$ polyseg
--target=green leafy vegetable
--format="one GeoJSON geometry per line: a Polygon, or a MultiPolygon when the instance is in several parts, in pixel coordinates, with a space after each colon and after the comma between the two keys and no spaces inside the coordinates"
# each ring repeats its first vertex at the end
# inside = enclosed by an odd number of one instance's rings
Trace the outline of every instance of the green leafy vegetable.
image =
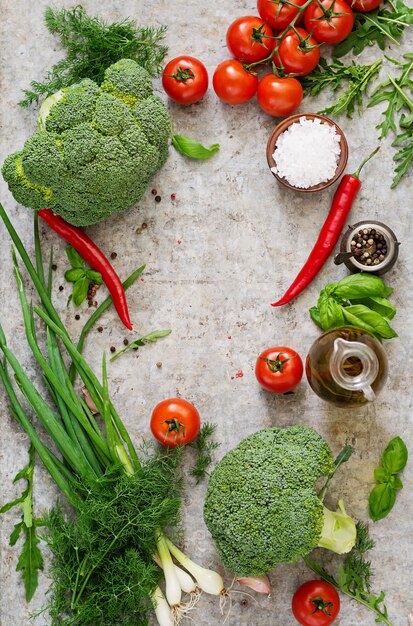
{"type": "Polygon", "coordinates": [[[4,505],[0,510],[0,514],[4,513],[15,506],[21,506],[23,513],[20,521],[15,525],[10,537],[9,542],[11,546],[15,545],[23,532],[24,538],[24,542],[18,560],[16,568],[17,571],[22,571],[22,576],[24,583],[26,600],[30,601],[34,594],[38,584],[38,574],[39,570],[43,570],[43,559],[38,546],[40,539],[36,531],[37,527],[43,524],[33,516],[33,476],[35,456],[35,451],[32,444],[29,449],[29,462],[15,477],[13,482],[24,479],[27,483],[26,489],[23,492],[20,497],[4,505]]]}
{"type": "Polygon", "coordinates": [[[359,54],[367,47],[376,43],[383,51],[389,41],[397,45],[406,27],[413,25],[413,8],[409,8],[402,0],[387,0],[385,5],[373,11],[366,13],[354,12],[355,22],[353,29],[347,38],[333,49],[333,56],[336,60],[351,51],[355,55],[359,54]]]}
{"type": "Polygon", "coordinates": [[[173,134],[172,137],[172,143],[177,151],[191,158],[198,159],[204,159],[208,158],[214,154],[219,150],[220,146],[219,144],[213,144],[208,147],[206,147],[192,139],[186,136],[173,134]]]}
{"type": "Polygon", "coordinates": [[[377,595],[371,592],[371,583],[372,569],[370,561],[367,560],[366,555],[368,551],[374,548],[374,542],[369,536],[368,526],[362,522],[357,522],[357,540],[353,549],[346,557],[343,564],[339,566],[336,575],[329,573],[322,563],[308,556],[303,557],[304,562],[316,575],[335,587],[340,591],[361,604],[374,613],[377,622],[392,626],[392,623],[388,616],[388,610],[384,603],[385,597],[384,591],[377,595]]]}
{"type": "Polygon", "coordinates": [[[136,349],[143,346],[148,343],[155,343],[160,338],[168,336],[172,331],[171,329],[166,329],[164,330],[157,330],[153,331],[147,335],[140,338],[131,342],[111,357],[109,361],[114,361],[125,352],[131,349],[136,349]]]}
{"type": "Polygon", "coordinates": [[[134,20],[129,19],[108,24],[99,18],[88,16],[84,8],[79,5],[69,10],[47,7],[45,11],[45,23],[50,32],[58,36],[66,54],[65,58],[57,62],[49,71],[44,82],[32,81],[30,89],[24,90],[25,97],[19,104],[24,107],[38,102],[40,97],[49,95],[63,88],[74,84],[86,77],[99,83],[103,81],[105,69],[123,58],[133,59],[152,76],[159,75],[162,63],[167,51],[166,47],[160,44],[166,33],[166,27],[139,27],[134,20]]]}
{"type": "Polygon", "coordinates": [[[395,437],[389,443],[382,455],[382,465],[374,470],[374,477],[378,483],[372,490],[369,497],[369,513],[370,517],[373,521],[377,521],[387,516],[394,506],[396,499],[396,491],[403,487],[402,481],[395,475],[402,471],[405,467],[408,459],[408,451],[406,445],[400,437],[395,437]]]}
{"type": "Polygon", "coordinates": [[[86,268],[85,262],[78,252],[70,245],[66,247],[66,252],[69,260],[72,266],[72,269],[65,271],[65,280],[73,284],[73,288],[72,293],[69,297],[68,302],[72,301],[77,308],[85,300],[88,294],[89,288],[92,285],[98,285],[102,284],[102,277],[99,272],[86,268]]]}
{"type": "Polygon", "coordinates": [[[385,57],[401,70],[401,75],[395,78],[389,74],[387,79],[378,85],[372,95],[369,108],[385,101],[389,103],[383,112],[384,120],[377,126],[381,131],[380,138],[386,137],[390,129],[397,135],[391,146],[399,148],[393,158],[396,163],[395,174],[392,184],[392,188],[396,187],[413,162],[413,83],[411,76],[413,69],[413,53],[408,53],[403,56],[404,62],[395,60],[389,57],[385,57]]]}
{"type": "Polygon", "coordinates": [[[397,336],[396,332],[390,327],[389,322],[394,316],[397,309],[386,299],[392,293],[392,289],[388,288],[380,277],[367,273],[356,273],[348,276],[337,283],[328,284],[321,292],[316,307],[311,307],[309,311],[312,318],[323,330],[329,330],[346,324],[355,326],[373,334],[380,338],[392,338],[397,336]]]}
{"type": "Polygon", "coordinates": [[[356,65],[353,60],[352,65],[345,65],[340,61],[336,61],[330,64],[323,58],[321,58],[318,66],[309,74],[301,80],[306,95],[315,96],[325,89],[335,92],[340,89],[341,91],[339,98],[334,104],[324,109],[319,113],[337,115],[345,112],[350,119],[355,110],[356,106],[362,107],[363,103],[363,95],[368,85],[380,70],[382,63],[381,59],[370,65],[356,65]],[[343,83],[348,85],[342,91],[343,83]]]}
{"type": "Polygon", "coordinates": [[[190,473],[196,480],[196,484],[197,484],[208,475],[207,469],[213,461],[212,452],[220,446],[220,443],[214,441],[210,441],[210,437],[215,433],[217,426],[209,422],[205,422],[202,426],[198,435],[194,441],[189,445],[196,450],[196,458],[195,465],[191,468],[190,473]]]}

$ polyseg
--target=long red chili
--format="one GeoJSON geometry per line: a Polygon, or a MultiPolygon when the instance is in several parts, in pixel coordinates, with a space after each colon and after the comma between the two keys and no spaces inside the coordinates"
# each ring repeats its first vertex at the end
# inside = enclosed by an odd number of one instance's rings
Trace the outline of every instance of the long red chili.
{"type": "Polygon", "coordinates": [[[48,225],[52,229],[72,246],[93,269],[101,273],[103,281],[106,285],[111,296],[115,307],[121,321],[130,331],[133,328],[130,320],[125,293],[122,283],[118,275],[107,258],[91,239],[79,228],[68,223],[62,218],[49,209],[40,209],[38,214],[48,225]]]}
{"type": "Polygon", "coordinates": [[[315,277],[330,255],[334,248],[345,224],[352,205],[358,192],[361,187],[361,182],[359,178],[360,172],[366,162],[372,158],[380,148],[378,146],[361,164],[355,173],[344,175],[334,195],[330,211],[322,227],[318,238],[306,262],[294,281],[281,299],[271,305],[274,306],[280,306],[289,302],[299,295],[315,277]]]}

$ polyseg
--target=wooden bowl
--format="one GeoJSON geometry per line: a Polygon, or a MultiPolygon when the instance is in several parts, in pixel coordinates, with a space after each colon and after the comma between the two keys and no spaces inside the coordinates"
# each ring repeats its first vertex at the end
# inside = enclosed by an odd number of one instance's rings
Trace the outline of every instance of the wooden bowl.
{"type": "Polygon", "coordinates": [[[308,193],[322,190],[333,184],[339,178],[343,172],[347,163],[348,155],[348,144],[343,132],[337,124],[330,119],[324,116],[310,113],[300,113],[289,116],[284,119],[275,127],[268,140],[266,153],[267,157],[267,161],[270,169],[276,166],[273,154],[275,150],[275,145],[281,133],[285,131],[291,124],[298,122],[300,118],[304,117],[310,120],[319,119],[321,123],[325,123],[335,127],[337,133],[340,137],[340,145],[341,151],[335,174],[331,179],[313,186],[305,188],[301,188],[293,186],[284,178],[273,172],[273,174],[280,184],[288,188],[296,191],[308,193]]]}

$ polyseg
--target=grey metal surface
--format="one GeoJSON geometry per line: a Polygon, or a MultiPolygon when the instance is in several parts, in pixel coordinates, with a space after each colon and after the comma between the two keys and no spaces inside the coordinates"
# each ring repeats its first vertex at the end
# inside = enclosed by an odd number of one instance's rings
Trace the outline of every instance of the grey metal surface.
{"type": "MultiPolygon", "coordinates": [[[[137,335],[169,326],[174,332],[160,343],[123,356],[108,368],[113,399],[136,442],[149,435],[148,420],[154,404],[171,395],[183,396],[196,404],[203,419],[218,422],[221,445],[217,459],[248,434],[260,428],[300,423],[314,426],[330,443],[335,453],[346,443],[354,444],[355,454],[333,482],[328,502],[333,507],[341,495],[353,517],[367,519],[367,496],[373,484],[373,469],[390,437],[399,434],[412,446],[412,279],[412,172],[393,190],[389,190],[393,170],[391,137],[385,140],[379,156],[364,168],[362,188],[349,220],[376,219],[388,223],[402,242],[399,261],[385,279],[395,289],[392,299],[399,310],[393,324],[401,337],[384,343],[390,362],[390,380],[376,402],[358,410],[339,410],[321,401],[304,381],[293,395],[278,398],[259,389],[254,376],[255,357],[262,349],[277,344],[291,345],[304,357],[318,333],[307,312],[325,283],[342,279],[347,270],[328,262],[310,287],[290,306],[274,310],[268,305],[283,292],[302,265],[328,211],[334,188],[315,195],[294,194],[278,185],[266,166],[265,143],[276,122],[259,110],[256,101],[234,108],[220,103],[211,88],[203,101],[186,109],[170,103],[175,131],[195,137],[206,144],[220,142],[221,151],[205,163],[190,161],[171,150],[169,161],[151,184],[163,198],[158,205],[149,188],[138,207],[86,230],[108,254],[117,251],[115,266],[123,278],[142,262],[148,265],[143,277],[127,294],[137,335]],[[139,236],[134,232],[144,222],[148,227],[139,236]]],[[[25,138],[35,130],[37,111],[20,109],[16,103],[30,80],[40,79],[61,53],[55,40],[43,26],[44,1],[1,1],[1,158],[22,146],[25,138]]],[[[224,44],[227,25],[238,16],[257,13],[254,0],[226,3],[219,0],[131,2],[86,0],[85,8],[110,20],[131,16],[147,24],[168,24],[169,59],[182,51],[203,59],[210,73],[228,55],[224,44]]],[[[413,610],[412,569],[412,465],[410,461],[393,513],[370,529],[378,544],[372,555],[375,591],[385,590],[393,626],[406,626],[408,611],[413,610]]],[[[232,612],[226,623],[232,626],[293,626],[289,600],[297,585],[313,576],[300,564],[282,566],[270,574],[273,591],[271,598],[234,595],[232,612]]],[[[41,608],[48,585],[46,574],[40,576],[40,587],[30,606],[26,605],[20,575],[15,571],[17,550],[8,546],[8,537],[19,516],[14,510],[1,518],[1,586],[0,619],[2,626],[23,626],[48,623],[47,618],[29,619],[30,612],[41,608]]],[[[10,342],[36,381],[38,374],[24,344],[19,304],[12,278],[9,238],[1,225],[0,305],[1,321],[10,342]]],[[[219,568],[229,586],[233,574],[222,569],[201,515],[205,485],[194,487],[189,479],[183,512],[186,552],[204,565],[219,568]]],[[[26,462],[28,441],[8,414],[4,393],[0,389],[1,448],[1,502],[20,493],[20,485],[12,485],[12,477],[26,462]]],[[[347,171],[352,171],[376,145],[380,106],[350,120],[342,116],[336,120],[347,135],[350,153],[347,171]]],[[[64,243],[46,229],[41,233],[46,249],[53,245],[56,262],[54,300],[74,337],[91,312],[83,306],[77,322],[73,308],[65,308],[69,288],[62,277],[67,267],[64,243]]],[[[92,331],[86,345],[85,354],[98,371],[102,351],[121,347],[123,339],[128,336],[111,309],[102,319],[103,332],[92,331]]],[[[1,198],[29,250],[33,251],[31,211],[17,205],[1,180],[1,198]]],[[[37,513],[53,504],[59,495],[41,464],[36,465],[35,505],[37,513]]],[[[375,621],[368,611],[343,597],[338,626],[371,625],[375,621]]],[[[216,598],[203,597],[192,617],[197,626],[221,624],[222,618],[216,598]]],[[[302,111],[318,111],[333,97],[329,93],[303,102],[302,111]]],[[[398,56],[412,47],[407,34],[400,48],[390,47],[387,53],[398,56]]],[[[364,62],[379,58],[379,48],[368,49],[360,59],[364,62]]],[[[97,294],[100,301],[106,296],[103,287],[97,294]]],[[[191,465],[190,450],[185,461],[191,465]]]]}

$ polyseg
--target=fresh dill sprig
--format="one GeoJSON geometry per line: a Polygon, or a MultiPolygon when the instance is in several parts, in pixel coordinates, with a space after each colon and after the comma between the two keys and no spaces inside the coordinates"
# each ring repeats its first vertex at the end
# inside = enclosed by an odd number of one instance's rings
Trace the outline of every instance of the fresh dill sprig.
{"type": "Polygon", "coordinates": [[[196,484],[197,484],[208,475],[207,469],[213,460],[212,451],[219,447],[220,443],[213,441],[209,441],[209,438],[216,432],[217,425],[206,421],[202,426],[196,439],[189,445],[196,450],[196,456],[195,465],[190,469],[190,473],[196,480],[196,484]]]}
{"type": "Polygon", "coordinates": [[[89,16],[80,4],[69,10],[47,7],[45,13],[45,23],[50,32],[58,36],[62,46],[66,51],[66,57],[55,64],[48,72],[43,82],[32,81],[29,89],[23,90],[25,97],[18,105],[26,107],[39,102],[40,97],[46,97],[62,88],[76,83],[84,78],[88,78],[100,84],[103,80],[105,69],[123,58],[131,58],[148,71],[151,76],[159,75],[162,63],[168,48],[160,43],[165,36],[167,27],[140,27],[131,19],[126,19],[120,22],[108,23],[97,17],[89,16]]]}

